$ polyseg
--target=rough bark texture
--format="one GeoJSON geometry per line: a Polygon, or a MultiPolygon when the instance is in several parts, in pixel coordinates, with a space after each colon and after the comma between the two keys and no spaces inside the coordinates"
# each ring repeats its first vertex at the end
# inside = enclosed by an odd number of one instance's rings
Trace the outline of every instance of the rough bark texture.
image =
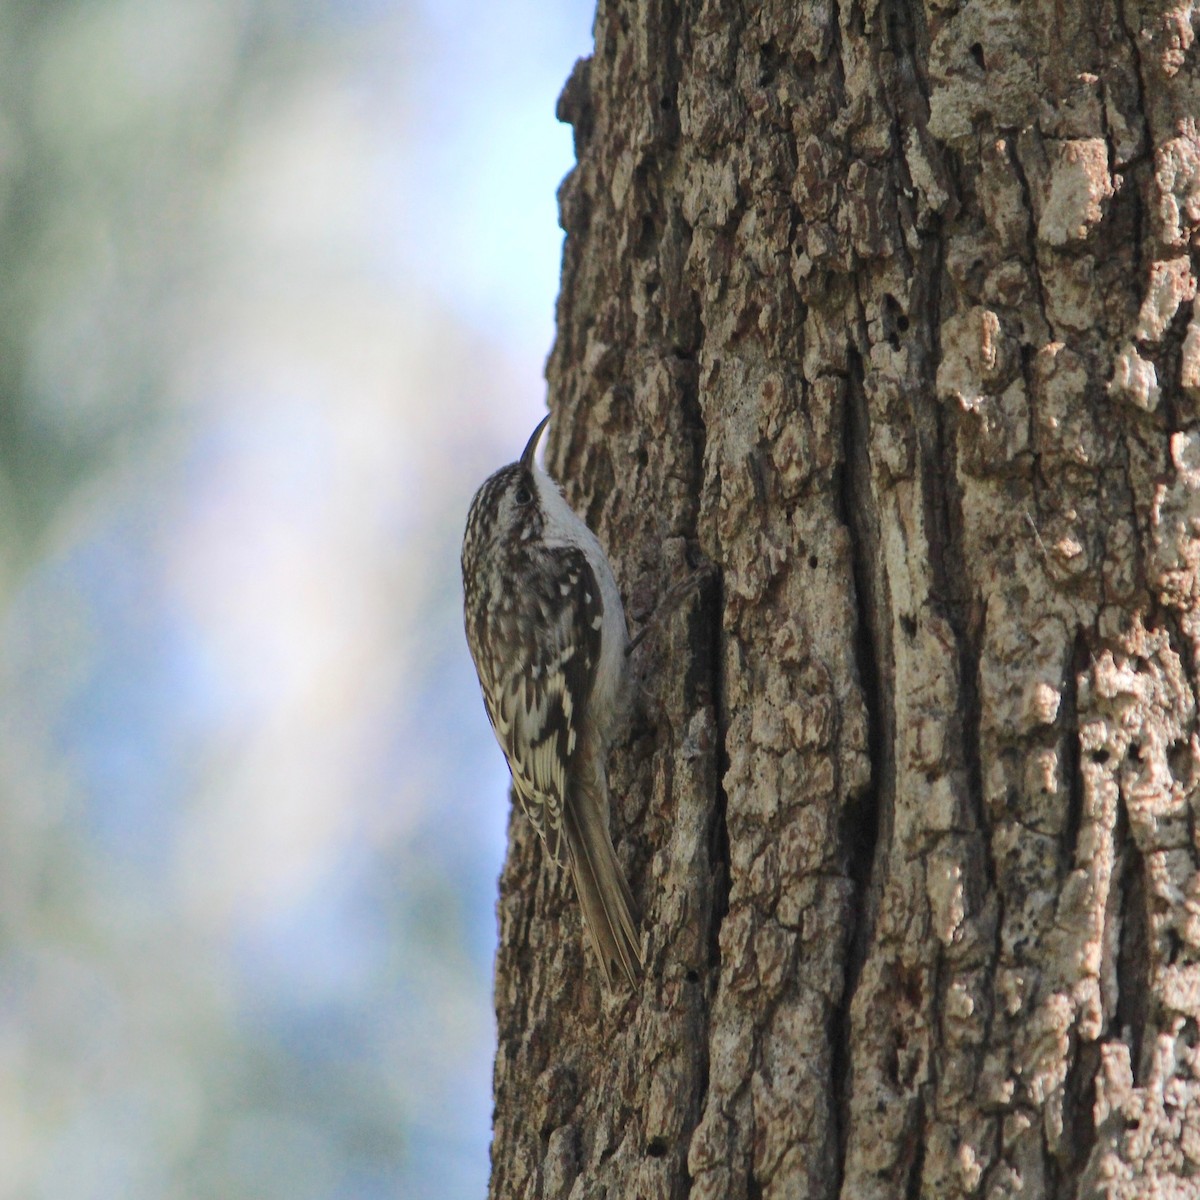
{"type": "Polygon", "coordinates": [[[557,342],[550,364],[553,471],[609,547],[636,626],[696,547],[719,568],[719,581],[639,653],[644,701],[612,759],[614,832],[648,931],[648,971],[639,995],[608,998],[584,955],[575,902],[518,819],[501,891],[493,1197],[1128,1197],[1200,1194],[1200,730],[1200,316],[1192,316],[1200,238],[1200,70],[1192,5],[967,2],[600,1],[594,57],[577,65],[560,105],[576,132],[579,165],[561,188],[566,244],[557,342]]]}

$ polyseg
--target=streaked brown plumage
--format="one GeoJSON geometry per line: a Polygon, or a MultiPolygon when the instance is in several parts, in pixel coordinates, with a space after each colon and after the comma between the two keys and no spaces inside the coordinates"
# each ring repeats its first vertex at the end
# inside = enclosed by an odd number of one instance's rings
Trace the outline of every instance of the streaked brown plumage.
{"type": "Polygon", "coordinates": [[[643,963],[633,900],[610,839],[606,756],[626,703],[628,637],[620,598],[610,566],[595,536],[566,504],[554,483],[534,463],[534,451],[548,417],[536,428],[519,460],[494,473],[479,489],[470,507],[462,550],[466,634],[493,729],[509,764],[517,797],[553,859],[568,865],[606,982],[611,987],[619,974],[634,986],[643,963]]]}

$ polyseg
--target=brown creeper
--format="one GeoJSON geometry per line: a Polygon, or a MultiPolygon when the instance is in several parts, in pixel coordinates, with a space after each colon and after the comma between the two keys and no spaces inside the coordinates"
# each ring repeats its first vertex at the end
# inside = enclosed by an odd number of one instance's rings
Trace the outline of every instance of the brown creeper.
{"type": "Polygon", "coordinates": [[[534,452],[549,416],[536,427],[519,460],[495,472],[476,492],[468,515],[462,550],[466,636],[494,732],[507,759],[517,797],[552,858],[570,869],[587,928],[609,988],[618,970],[633,986],[642,962],[633,901],[610,838],[606,754],[625,706],[628,637],[622,604],[612,571],[597,538],[565,502],[554,482],[534,464],[534,452]]]}

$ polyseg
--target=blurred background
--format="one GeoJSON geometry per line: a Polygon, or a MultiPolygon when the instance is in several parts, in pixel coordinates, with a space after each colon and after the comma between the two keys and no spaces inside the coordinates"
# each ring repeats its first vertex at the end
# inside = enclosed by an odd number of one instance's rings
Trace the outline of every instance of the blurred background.
{"type": "Polygon", "coordinates": [[[321,1200],[485,1196],[489,1139],[495,894],[507,819],[507,772],[492,740],[461,634],[457,550],[469,496],[491,469],[515,457],[542,412],[561,244],[554,190],[572,162],[570,130],[554,121],[554,101],[576,58],[590,52],[591,0],[0,0],[0,1199],[5,1200],[321,1200]]]}

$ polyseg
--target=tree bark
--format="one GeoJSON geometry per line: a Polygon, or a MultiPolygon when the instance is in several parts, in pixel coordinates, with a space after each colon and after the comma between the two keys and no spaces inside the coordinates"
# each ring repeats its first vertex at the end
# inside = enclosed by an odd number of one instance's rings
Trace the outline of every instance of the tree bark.
{"type": "Polygon", "coordinates": [[[718,582],[639,649],[640,706],[611,760],[614,837],[644,917],[649,966],[638,994],[607,996],[583,949],[576,902],[518,816],[501,885],[493,1198],[1122,1197],[1200,1195],[1200,729],[1200,316],[1191,315],[1200,235],[1200,81],[1191,4],[865,1],[599,0],[593,58],[579,62],[560,100],[580,160],[560,192],[566,241],[556,343],[548,368],[554,427],[548,465],[609,549],[635,628],[697,550],[718,568],[718,582]]]}

